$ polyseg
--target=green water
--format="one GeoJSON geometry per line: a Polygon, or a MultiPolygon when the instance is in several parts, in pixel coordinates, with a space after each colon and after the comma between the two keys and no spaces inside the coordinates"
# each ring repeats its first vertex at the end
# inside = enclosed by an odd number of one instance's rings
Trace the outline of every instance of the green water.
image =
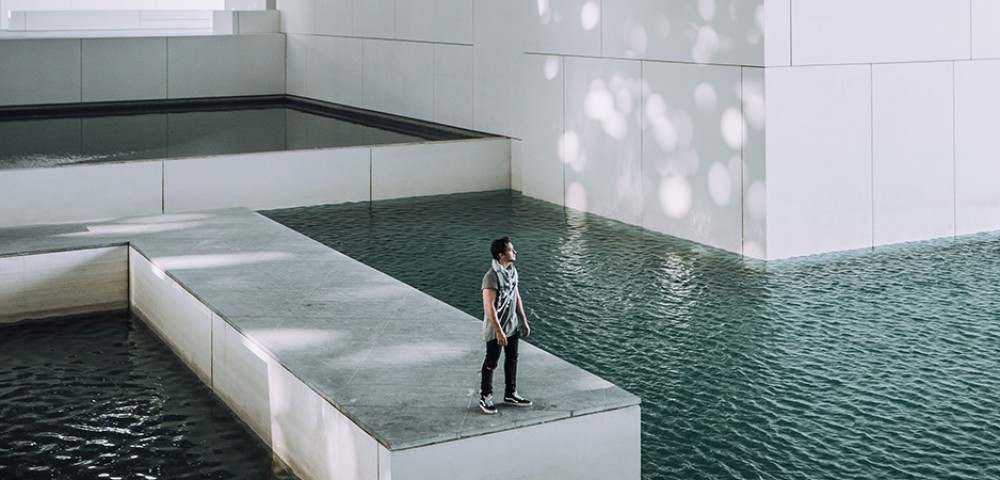
{"type": "Polygon", "coordinates": [[[490,263],[489,241],[509,234],[517,247],[522,294],[534,330],[529,341],[642,397],[642,478],[977,479],[1000,476],[1000,235],[984,235],[773,263],[746,262],[736,256],[507,192],[494,192],[274,211],[265,214],[471,314],[481,317],[480,279],[490,263]]]}

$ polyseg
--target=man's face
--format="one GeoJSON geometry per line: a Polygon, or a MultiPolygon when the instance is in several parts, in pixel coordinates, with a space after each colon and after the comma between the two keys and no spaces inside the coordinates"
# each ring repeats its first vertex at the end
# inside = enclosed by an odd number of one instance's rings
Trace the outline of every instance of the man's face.
{"type": "Polygon", "coordinates": [[[502,256],[505,256],[508,261],[512,261],[516,260],[516,251],[513,244],[509,241],[506,246],[505,252],[503,252],[502,256]]]}

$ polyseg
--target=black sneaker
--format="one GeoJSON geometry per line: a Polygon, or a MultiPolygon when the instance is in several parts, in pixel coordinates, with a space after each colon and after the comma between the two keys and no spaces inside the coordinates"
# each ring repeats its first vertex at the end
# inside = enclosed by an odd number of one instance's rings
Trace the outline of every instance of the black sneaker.
{"type": "Polygon", "coordinates": [[[504,403],[512,405],[525,407],[526,406],[530,406],[534,403],[529,399],[520,396],[516,391],[509,394],[504,395],[504,403]]]}
{"type": "Polygon", "coordinates": [[[486,396],[482,396],[479,402],[479,406],[484,413],[489,414],[493,414],[497,413],[497,408],[494,404],[492,395],[488,395],[486,396]]]}

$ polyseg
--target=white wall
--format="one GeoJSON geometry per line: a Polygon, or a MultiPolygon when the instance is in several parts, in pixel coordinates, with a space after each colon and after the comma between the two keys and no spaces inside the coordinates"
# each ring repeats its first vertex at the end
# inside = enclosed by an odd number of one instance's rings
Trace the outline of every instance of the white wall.
{"type": "Polygon", "coordinates": [[[0,106],[138,99],[148,99],[281,94],[285,93],[285,37],[279,34],[256,35],[123,38],[25,39],[0,39],[0,106]]]}

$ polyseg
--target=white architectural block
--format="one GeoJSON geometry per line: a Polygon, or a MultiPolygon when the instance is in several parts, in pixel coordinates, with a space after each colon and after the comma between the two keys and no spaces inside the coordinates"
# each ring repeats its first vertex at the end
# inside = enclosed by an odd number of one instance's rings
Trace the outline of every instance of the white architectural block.
{"type": "Polygon", "coordinates": [[[395,0],[395,38],[403,40],[423,41],[441,43],[471,45],[473,41],[473,2],[468,0],[395,0]]]}
{"type": "Polygon", "coordinates": [[[43,168],[19,170],[0,170],[0,205],[4,206],[0,211],[0,225],[9,226],[71,222],[160,213],[162,204],[161,191],[161,162],[128,162],[54,168],[43,168]]]}
{"type": "Polygon", "coordinates": [[[611,2],[600,2],[603,14],[601,19],[603,56],[714,64],[764,65],[764,0],[736,0],[694,1],[622,0],[611,2]]]}
{"type": "Polygon", "coordinates": [[[306,84],[309,97],[352,106],[362,106],[364,102],[365,83],[364,78],[365,63],[363,49],[364,41],[360,39],[339,37],[314,36],[307,37],[305,49],[308,56],[307,63],[308,72],[306,84]]]}
{"type": "Polygon", "coordinates": [[[5,39],[0,42],[0,105],[13,105],[80,102],[81,98],[81,39],[5,39]]]}
{"type": "Polygon", "coordinates": [[[373,479],[379,476],[379,446],[377,442],[308,386],[280,366],[272,365],[269,377],[272,418],[272,448],[300,477],[323,479],[373,479]]]}
{"type": "Polygon", "coordinates": [[[135,30],[141,29],[140,12],[137,10],[123,11],[33,11],[26,12],[25,31],[56,31],[79,30],[114,30],[118,29],[135,30]]]}
{"type": "Polygon", "coordinates": [[[744,142],[742,169],[743,239],[742,254],[747,257],[758,259],[767,259],[767,188],[765,134],[765,69],[747,67],[742,69],[742,101],[743,119],[747,128],[744,142]]]}
{"type": "Polygon", "coordinates": [[[379,464],[381,471],[390,469],[392,480],[434,480],[444,478],[530,478],[547,479],[562,478],[603,480],[607,479],[636,480],[640,478],[640,440],[639,436],[640,410],[638,406],[510,430],[417,448],[390,452],[391,465],[379,464]],[[516,461],[508,462],[500,469],[483,468],[496,460],[494,445],[519,445],[516,461]],[[566,447],[565,439],[574,439],[571,449],[566,447]]]}
{"type": "Polygon", "coordinates": [[[903,62],[969,59],[970,55],[970,2],[949,0],[924,0],[916,3],[911,0],[813,0],[794,2],[792,10],[792,65],[903,62]]]}
{"type": "Polygon", "coordinates": [[[642,137],[642,194],[644,205],[641,225],[646,228],[736,252],[742,251],[742,153],[746,139],[747,121],[744,117],[741,99],[741,67],[657,63],[644,63],[643,80],[648,89],[643,110],[645,133],[642,137]]]}
{"type": "Polygon", "coordinates": [[[27,319],[65,316],[116,310],[128,309],[128,260],[126,247],[102,248],[0,258],[0,312],[0,325],[27,319]]]}
{"type": "Polygon", "coordinates": [[[423,119],[433,118],[434,96],[434,44],[375,40],[364,40],[364,108],[423,119]]]}
{"type": "Polygon", "coordinates": [[[369,153],[367,148],[321,149],[253,154],[164,161],[164,211],[171,212],[230,207],[246,207],[254,209],[270,209],[368,200],[369,153]]]}
{"type": "Polygon", "coordinates": [[[167,38],[83,38],[82,89],[83,102],[149,99],[162,99],[167,97],[167,38]]]}
{"type": "Polygon", "coordinates": [[[767,252],[768,260],[872,246],[871,121],[871,67],[865,66],[770,68],[765,71],[767,108],[766,152],[767,158],[767,252]]]}
{"type": "Polygon", "coordinates": [[[874,245],[880,245],[955,235],[954,152],[955,146],[953,137],[954,113],[953,63],[892,64],[872,66],[873,138],[873,221],[874,245]]]}
{"type": "Polygon", "coordinates": [[[473,47],[458,45],[434,44],[434,109],[433,122],[473,129],[473,47]]]}
{"type": "Polygon", "coordinates": [[[232,11],[225,10],[221,11],[213,11],[212,30],[213,35],[231,35],[235,33],[234,24],[234,16],[232,11]]]}
{"type": "Polygon", "coordinates": [[[283,94],[285,90],[285,47],[284,34],[262,34],[260,35],[169,37],[168,42],[168,98],[283,94]]]}
{"type": "Polygon", "coordinates": [[[212,317],[212,387],[215,393],[269,446],[271,441],[271,417],[269,371],[276,366],[276,361],[222,318],[213,312],[212,317]]]}
{"type": "Polygon", "coordinates": [[[955,166],[956,210],[956,233],[960,235],[984,231],[1000,230],[1000,191],[997,187],[997,181],[1000,177],[1000,163],[997,159],[997,133],[1000,129],[1000,118],[996,115],[1000,108],[1000,94],[996,87],[1000,82],[1000,61],[955,62],[955,133],[956,151],[955,166]]]}
{"type": "Polygon", "coordinates": [[[140,253],[130,248],[129,263],[130,304],[133,312],[155,331],[174,352],[205,384],[212,385],[212,312],[189,292],[170,277],[161,269],[140,253]]]}
{"type": "Polygon", "coordinates": [[[323,3],[324,0],[276,0],[277,11],[281,12],[279,23],[281,32],[292,34],[311,34],[316,33],[314,23],[316,15],[315,9],[317,3],[323,3]]]}
{"type": "Polygon", "coordinates": [[[314,26],[316,34],[349,36],[353,34],[353,0],[326,0],[315,3],[315,11],[314,26]]]}
{"type": "Polygon", "coordinates": [[[579,154],[580,140],[577,135],[572,138],[569,151],[564,146],[564,57],[557,56],[525,55],[523,110],[519,116],[523,123],[524,138],[522,147],[521,178],[520,183],[524,194],[564,206],[564,177],[565,159],[573,159],[579,154]]]}
{"type": "Polygon", "coordinates": [[[642,196],[642,131],[642,84],[640,62],[634,61],[567,57],[565,61],[566,72],[565,113],[566,130],[563,136],[563,160],[565,164],[565,206],[589,212],[636,225],[641,223],[644,200],[642,196]]]}
{"type": "Polygon", "coordinates": [[[522,5],[515,2],[498,2],[491,0],[476,0],[474,5],[475,19],[473,103],[474,129],[524,139],[523,123],[526,119],[522,115],[525,92],[523,87],[524,61],[528,56],[521,54],[524,50],[524,35],[509,35],[511,20],[521,18],[522,5]]]}
{"type": "Polygon", "coordinates": [[[994,0],[971,0],[971,13],[972,17],[971,34],[972,38],[971,53],[971,59],[991,59],[1000,58],[1000,29],[996,28],[1000,21],[1000,1],[994,0]]]}
{"type": "Polygon", "coordinates": [[[791,0],[764,0],[764,53],[766,66],[791,66],[791,28],[792,24],[791,11],[791,0]]]}
{"type": "Polygon", "coordinates": [[[595,56],[601,56],[601,2],[597,0],[554,0],[550,1],[526,2],[519,3],[523,11],[520,17],[515,20],[516,24],[524,25],[523,30],[516,33],[525,35],[526,51],[533,53],[544,53],[595,56]]]}
{"type": "Polygon", "coordinates": [[[276,10],[269,10],[267,11],[238,11],[232,12],[234,25],[233,34],[241,34],[278,33],[280,30],[280,13],[276,10]]]}
{"type": "Polygon", "coordinates": [[[286,34],[286,93],[290,95],[301,96],[309,96],[308,85],[308,51],[317,39],[322,37],[310,35],[286,34]]]}
{"type": "Polygon", "coordinates": [[[372,199],[376,200],[426,195],[510,189],[510,158],[509,139],[484,139],[422,144],[372,147],[372,199]]]}
{"type": "Polygon", "coordinates": [[[372,38],[395,39],[395,0],[353,0],[352,9],[353,20],[352,25],[352,31],[355,36],[372,38]]]}

